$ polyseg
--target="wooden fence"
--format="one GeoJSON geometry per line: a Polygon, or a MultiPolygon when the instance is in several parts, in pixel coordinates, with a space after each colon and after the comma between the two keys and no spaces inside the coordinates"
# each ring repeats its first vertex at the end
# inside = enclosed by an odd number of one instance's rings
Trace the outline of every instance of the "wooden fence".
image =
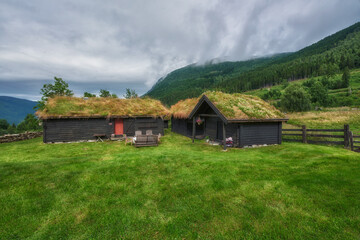
{"type": "Polygon", "coordinates": [[[314,144],[327,144],[344,145],[345,148],[349,148],[353,151],[360,151],[360,146],[355,144],[360,144],[360,135],[354,135],[350,130],[349,125],[345,124],[343,129],[307,129],[306,125],[303,125],[301,129],[282,129],[282,136],[286,137],[287,136],[292,138],[282,138],[283,141],[298,142],[314,144]]]}
{"type": "Polygon", "coordinates": [[[360,152],[360,135],[354,135],[353,132],[350,132],[350,149],[353,151],[360,152]]]}

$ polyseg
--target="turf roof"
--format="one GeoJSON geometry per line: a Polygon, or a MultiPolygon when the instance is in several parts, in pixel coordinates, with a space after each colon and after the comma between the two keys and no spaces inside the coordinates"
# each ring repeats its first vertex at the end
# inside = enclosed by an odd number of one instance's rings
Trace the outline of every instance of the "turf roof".
{"type": "MultiPolygon", "coordinates": [[[[202,96],[205,95],[228,120],[255,120],[278,119],[284,119],[284,114],[274,107],[265,101],[255,96],[241,94],[237,93],[233,94],[229,94],[217,91],[208,91],[202,94],[202,96]]],[[[194,108],[201,97],[183,100],[172,106],[170,110],[174,117],[179,118],[188,118],[190,114],[194,108]]]]}
{"type": "Polygon", "coordinates": [[[37,115],[42,119],[55,118],[65,118],[88,117],[117,117],[115,116],[124,117],[148,116],[155,117],[163,117],[169,113],[168,109],[162,105],[160,101],[148,98],[116,99],[118,98],[100,98],[96,97],[87,99],[72,97],[56,97],[48,99],[44,109],[37,111],[37,115]]]}
{"type": "Polygon", "coordinates": [[[200,98],[188,98],[190,99],[181,100],[177,103],[171,106],[170,111],[173,117],[177,118],[184,119],[188,118],[190,114],[198,102],[200,98]]]}

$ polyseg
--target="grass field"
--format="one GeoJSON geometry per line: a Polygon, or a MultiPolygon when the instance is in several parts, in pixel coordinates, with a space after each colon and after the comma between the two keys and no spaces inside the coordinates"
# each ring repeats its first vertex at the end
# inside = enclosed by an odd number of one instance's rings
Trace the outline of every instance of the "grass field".
{"type": "Polygon", "coordinates": [[[189,139],[169,132],[159,147],[137,149],[119,142],[56,144],[43,144],[40,139],[36,139],[0,145],[0,239],[7,239],[121,239],[244,239],[360,239],[360,154],[339,148],[291,143],[254,149],[231,149],[224,153],[219,146],[209,146],[199,140],[193,145],[189,139]]]}
{"type": "Polygon", "coordinates": [[[298,128],[302,125],[306,125],[308,128],[333,129],[340,129],[344,128],[344,124],[350,124],[350,130],[357,134],[360,133],[360,110],[347,107],[343,107],[341,108],[332,108],[324,109],[321,111],[297,112],[293,113],[289,113],[286,115],[289,119],[288,124],[285,124],[285,128],[297,126],[295,127],[298,128]]]}

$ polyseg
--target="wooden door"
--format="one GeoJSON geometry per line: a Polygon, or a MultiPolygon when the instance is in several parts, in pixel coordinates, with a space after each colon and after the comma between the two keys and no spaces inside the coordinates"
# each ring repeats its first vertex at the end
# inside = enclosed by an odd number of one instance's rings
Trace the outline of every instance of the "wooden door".
{"type": "Polygon", "coordinates": [[[115,119],[115,135],[120,135],[124,134],[123,119],[115,119]]]}

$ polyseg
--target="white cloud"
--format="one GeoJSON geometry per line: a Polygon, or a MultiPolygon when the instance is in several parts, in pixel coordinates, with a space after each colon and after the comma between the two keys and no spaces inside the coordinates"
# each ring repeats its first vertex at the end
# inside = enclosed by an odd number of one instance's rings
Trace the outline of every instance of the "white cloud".
{"type": "MultiPolygon", "coordinates": [[[[186,0],[168,1],[164,0],[144,1],[90,1],[86,0],[72,1],[67,0],[51,1],[40,0],[26,1],[5,0],[0,2],[0,79],[8,81],[26,80],[31,81],[50,79],[54,76],[60,76],[66,80],[83,84],[86,89],[86,83],[98,84],[99,88],[105,83],[142,85],[141,90],[148,89],[162,76],[175,69],[194,62],[201,62],[215,58],[226,58],[232,60],[242,60],[255,56],[297,50],[357,21],[360,10],[360,3],[356,0],[343,1],[339,0],[318,1],[302,0],[289,1],[283,0],[274,1],[256,0],[252,1],[230,0],[226,1],[214,0],[186,0]]],[[[9,94],[24,94],[24,92],[16,93],[9,94]]]]}

